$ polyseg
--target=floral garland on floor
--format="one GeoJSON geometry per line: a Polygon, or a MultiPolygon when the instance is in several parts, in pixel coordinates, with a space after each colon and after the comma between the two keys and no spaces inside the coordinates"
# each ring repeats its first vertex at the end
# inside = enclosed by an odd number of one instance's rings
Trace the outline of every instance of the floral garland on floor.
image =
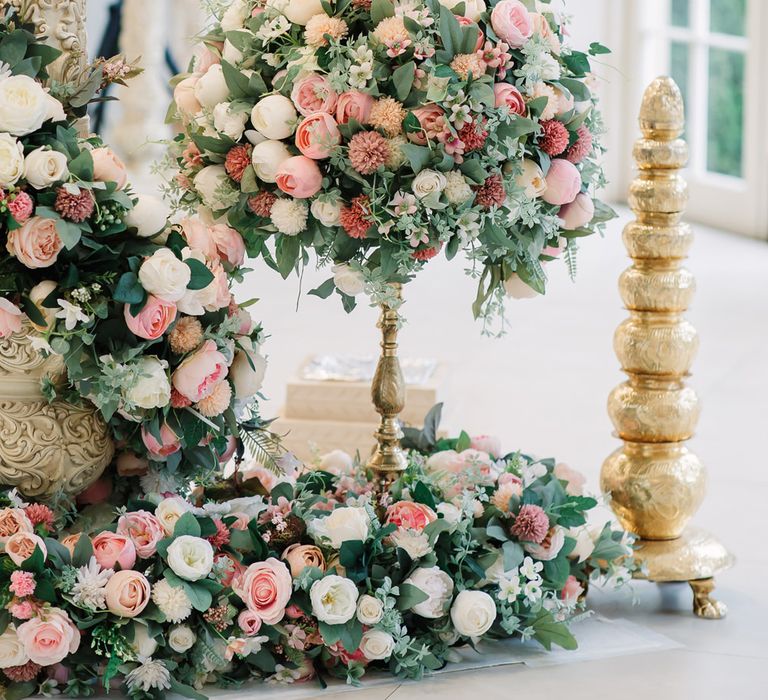
{"type": "MultiPolygon", "coordinates": [[[[78,83],[54,83],[48,90],[46,67],[61,53],[43,42],[10,11],[0,20],[0,237],[4,243],[0,257],[0,339],[34,333],[33,346],[44,353],[62,356],[69,383],[45,382],[44,393],[50,399],[91,400],[108,423],[119,448],[117,471],[120,476],[146,475],[149,489],[175,490],[194,476],[214,472],[233,455],[238,428],[234,410],[259,391],[266,363],[259,350],[263,337],[261,327],[233,300],[229,284],[241,279],[245,250],[241,236],[234,229],[188,217],[172,227],[168,222],[169,208],[156,197],[132,194],[124,164],[97,136],[81,136],[77,127],[88,103],[107,85],[128,78],[137,71],[120,57],[88,67],[78,83]]],[[[261,424],[257,417],[246,423],[253,434],[261,424]]],[[[100,487],[86,498],[101,498],[100,487]]]]}
{"type": "Polygon", "coordinates": [[[368,670],[381,669],[401,678],[417,678],[446,664],[452,647],[479,640],[519,637],[571,649],[577,647],[567,623],[583,609],[582,595],[589,581],[625,582],[633,568],[631,538],[608,525],[589,529],[586,518],[598,501],[582,493],[583,477],[565,466],[515,453],[503,456],[497,440],[487,437],[434,441],[434,428],[427,428],[410,452],[408,469],[389,494],[376,501],[364,469],[343,452],[330,453],[308,468],[277,477],[257,465],[242,476],[269,494],[193,504],[181,498],[152,494],[108,514],[107,525],[95,526],[86,511],[57,538],[61,525],[46,506],[23,504],[13,492],[0,515],[0,601],[0,671],[8,698],[19,698],[38,691],[84,697],[119,685],[130,698],[163,698],[168,691],[200,699],[205,684],[234,688],[253,678],[298,683],[326,673],[356,683],[368,670]]]}
{"type": "MultiPolygon", "coordinates": [[[[186,131],[177,140],[178,177],[170,190],[186,208],[204,206],[243,234],[251,257],[260,255],[284,276],[309,261],[308,250],[315,250],[320,263],[335,262],[334,278],[311,292],[325,298],[336,290],[349,311],[364,288],[376,303],[394,301],[387,283],[406,281],[443,249],[449,260],[464,249],[479,285],[474,314],[490,318],[501,310],[505,293],[519,297],[545,293],[544,264],[564,252],[573,274],[577,238],[601,231],[614,212],[593,197],[605,181],[599,161],[602,121],[591,88],[590,55],[564,46],[565,22],[547,2],[504,0],[498,2],[437,0],[236,0],[219,3],[218,21],[206,35],[189,73],[178,77],[171,112],[183,121],[186,131]]],[[[594,56],[608,50],[594,42],[588,52],[594,56]]]]}

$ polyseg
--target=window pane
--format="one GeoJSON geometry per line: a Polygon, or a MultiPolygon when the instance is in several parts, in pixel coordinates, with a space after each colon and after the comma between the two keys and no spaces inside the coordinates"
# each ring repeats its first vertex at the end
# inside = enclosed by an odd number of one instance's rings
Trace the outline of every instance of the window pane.
{"type": "Polygon", "coordinates": [[[685,27],[689,26],[689,0],[671,0],[670,5],[670,21],[673,26],[685,27]]]}
{"type": "Polygon", "coordinates": [[[710,9],[710,32],[742,36],[745,36],[746,16],[746,0],[711,0],[710,9]]]}
{"type": "Polygon", "coordinates": [[[744,121],[744,96],[745,54],[712,47],[709,51],[708,119],[707,136],[707,171],[740,177],[742,173],[742,160],[744,121]]]}
{"type": "MultiPolygon", "coordinates": [[[[670,45],[670,65],[669,74],[674,79],[681,91],[686,111],[688,113],[688,86],[690,53],[688,44],[680,42],[674,41],[670,45]]],[[[682,137],[685,138],[685,133],[682,137]]]]}

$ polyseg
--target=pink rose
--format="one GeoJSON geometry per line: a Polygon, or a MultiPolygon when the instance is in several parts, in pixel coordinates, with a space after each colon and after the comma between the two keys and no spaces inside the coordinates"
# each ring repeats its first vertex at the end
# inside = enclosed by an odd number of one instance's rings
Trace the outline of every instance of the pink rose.
{"type": "Polygon", "coordinates": [[[47,550],[43,540],[38,535],[26,532],[18,532],[8,538],[5,544],[5,552],[17,566],[21,566],[34,552],[36,547],[40,548],[44,559],[47,558],[47,550]]]}
{"type": "Polygon", "coordinates": [[[579,193],[573,201],[562,206],[558,213],[558,217],[562,220],[563,224],[562,228],[566,230],[573,230],[581,228],[590,222],[594,215],[594,204],[592,198],[588,195],[584,193],[579,193]]]}
{"type": "Polygon", "coordinates": [[[255,636],[259,631],[262,625],[262,620],[256,613],[250,610],[243,610],[238,616],[237,621],[240,628],[247,636],[255,636]]]}
{"type": "Polygon", "coordinates": [[[270,556],[266,561],[251,564],[240,577],[236,579],[233,586],[235,591],[244,602],[247,608],[259,616],[264,624],[275,625],[283,619],[286,606],[292,594],[292,578],[290,572],[284,563],[270,556]]]}
{"type": "Polygon", "coordinates": [[[77,495],[76,500],[79,505],[89,505],[106,501],[112,493],[112,480],[108,477],[102,477],[92,484],[86,489],[77,495]]]}
{"type": "Polygon", "coordinates": [[[533,23],[526,7],[520,0],[501,0],[494,8],[491,14],[491,24],[495,34],[512,48],[521,48],[533,34],[533,23]]]}
{"type": "Polygon", "coordinates": [[[533,557],[541,561],[549,561],[557,557],[565,542],[565,535],[562,527],[555,526],[550,528],[542,543],[528,542],[523,543],[524,549],[533,557]]]}
{"type": "Polygon", "coordinates": [[[428,139],[435,139],[444,131],[445,125],[445,114],[443,109],[439,106],[435,104],[427,104],[412,111],[418,120],[423,131],[413,132],[408,134],[409,139],[415,143],[421,145],[425,145],[428,139]]]}
{"type": "Polygon", "coordinates": [[[386,513],[386,522],[394,524],[399,528],[405,528],[415,530],[421,532],[428,524],[437,520],[437,514],[430,508],[424,504],[408,501],[400,501],[388,506],[386,513]]]}
{"type": "Polygon", "coordinates": [[[567,493],[572,496],[579,496],[583,495],[584,489],[586,482],[586,477],[580,472],[563,463],[559,463],[555,466],[554,475],[559,480],[567,482],[565,488],[567,493]]]}
{"type": "Polygon", "coordinates": [[[165,537],[164,527],[152,513],[142,510],[132,512],[128,512],[118,518],[117,533],[129,537],[134,544],[138,556],[143,559],[153,556],[157,550],[157,543],[165,537]]]}
{"type": "Polygon", "coordinates": [[[191,121],[195,116],[201,112],[202,107],[195,95],[195,87],[201,75],[196,73],[185,78],[178,83],[174,89],[173,98],[180,116],[186,121],[191,121]]]}
{"type": "Polygon", "coordinates": [[[470,447],[475,450],[481,451],[498,458],[498,457],[502,456],[502,451],[500,439],[496,436],[484,435],[480,435],[471,438],[470,447]]]}
{"type": "Polygon", "coordinates": [[[200,219],[196,217],[187,217],[180,221],[181,232],[191,249],[200,251],[208,258],[214,258],[217,253],[216,243],[211,234],[209,227],[200,219]]]}
{"type": "Polygon", "coordinates": [[[522,484],[522,480],[516,475],[509,472],[504,472],[498,476],[498,485],[500,486],[506,484],[522,484]]]}
{"type": "Polygon", "coordinates": [[[174,372],[172,376],[172,383],[175,389],[193,403],[198,402],[212,393],[217,383],[225,378],[228,372],[228,367],[226,359],[223,354],[219,352],[214,341],[209,339],[196,351],[185,359],[174,372]]]}
{"type": "Polygon", "coordinates": [[[315,567],[323,571],[325,570],[325,559],[320,549],[314,545],[310,545],[295,543],[286,548],[282,554],[282,559],[286,561],[294,578],[299,576],[302,571],[308,567],[315,567]]]}
{"type": "Polygon", "coordinates": [[[123,569],[130,569],[134,566],[136,559],[136,549],[131,539],[127,536],[107,531],[103,531],[93,537],[92,542],[95,557],[100,566],[105,569],[114,569],[118,565],[123,569]]]}
{"type": "Polygon", "coordinates": [[[581,174],[574,164],[563,158],[557,158],[552,161],[546,177],[546,188],[541,197],[548,203],[555,205],[564,205],[573,202],[581,188],[581,174]]]}
{"type": "Polygon", "coordinates": [[[361,124],[366,124],[368,120],[374,101],[372,96],[358,91],[348,91],[339,95],[336,107],[336,119],[339,124],[347,124],[352,118],[361,124]]]}
{"type": "Polygon", "coordinates": [[[106,602],[108,610],[119,617],[132,618],[140,614],[150,601],[151,588],[148,580],[142,573],[130,570],[117,571],[109,580],[105,588],[106,602]]]}
{"type": "Polygon", "coordinates": [[[150,458],[154,461],[166,461],[167,457],[177,452],[181,447],[179,437],[171,427],[165,421],[160,427],[160,441],[142,425],[141,434],[142,440],[149,453],[150,458]]]}
{"type": "Polygon", "coordinates": [[[245,245],[242,237],[239,232],[225,224],[214,224],[209,230],[211,239],[214,244],[220,259],[235,267],[241,266],[245,258],[245,245]]]}
{"type": "Polygon", "coordinates": [[[525,116],[527,112],[527,109],[523,95],[515,86],[508,83],[496,83],[493,87],[495,98],[495,107],[500,107],[505,106],[509,109],[510,113],[525,116]]]}
{"type": "Polygon", "coordinates": [[[49,267],[55,263],[58,256],[63,247],[63,243],[58,233],[55,220],[35,216],[25,222],[22,227],[8,232],[6,246],[9,253],[14,256],[25,266],[32,269],[49,267]]]}
{"type": "Polygon", "coordinates": [[[282,163],[276,174],[276,183],[280,190],[296,198],[302,199],[310,197],[317,193],[320,189],[322,181],[322,175],[315,161],[305,156],[295,156],[289,158],[282,163]]]}
{"type": "Polygon", "coordinates": [[[328,158],[333,150],[341,141],[341,136],[334,117],[325,112],[316,112],[306,117],[297,127],[295,135],[295,144],[304,156],[315,160],[328,158]]]}
{"type": "Polygon", "coordinates": [[[564,602],[570,605],[574,605],[585,590],[574,575],[569,575],[563,588],[561,593],[561,597],[564,602]]]}
{"type": "Polygon", "coordinates": [[[426,469],[428,473],[439,472],[458,473],[464,469],[465,465],[464,459],[454,450],[442,450],[430,456],[427,460],[426,465],[426,469]]]}
{"type": "Polygon", "coordinates": [[[0,338],[4,338],[14,333],[18,333],[21,329],[22,325],[22,311],[7,299],[0,296],[0,338]]]}
{"type": "Polygon", "coordinates": [[[129,304],[125,304],[124,309],[125,322],[129,330],[138,337],[148,340],[154,340],[162,336],[176,317],[177,308],[175,303],[166,301],[149,294],[146,303],[136,316],[132,315],[129,304]]]}
{"type": "Polygon", "coordinates": [[[228,526],[233,530],[239,530],[244,531],[248,529],[248,526],[252,518],[248,514],[240,512],[234,512],[229,514],[229,517],[233,517],[236,519],[228,526]]]}
{"type": "Polygon", "coordinates": [[[19,625],[17,629],[17,635],[27,655],[31,661],[42,666],[51,666],[64,660],[68,655],[76,652],[79,646],[81,635],[64,610],[53,607],[47,609],[43,614],[19,625]]]}
{"type": "Polygon", "coordinates": [[[91,150],[91,155],[93,159],[94,169],[94,180],[104,182],[113,182],[117,184],[117,189],[123,189],[127,183],[128,179],[128,175],[126,166],[116,154],[108,147],[102,147],[91,150]]]}
{"type": "Polygon", "coordinates": [[[291,93],[291,99],[294,103],[299,113],[306,117],[316,112],[332,113],[337,103],[338,95],[332,88],[328,80],[322,75],[313,73],[295,83],[291,93]]]}

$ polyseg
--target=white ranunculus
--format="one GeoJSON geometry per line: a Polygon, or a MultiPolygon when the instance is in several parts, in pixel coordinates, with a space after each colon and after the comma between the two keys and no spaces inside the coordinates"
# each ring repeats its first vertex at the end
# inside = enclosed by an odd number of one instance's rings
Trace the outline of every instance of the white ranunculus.
{"type": "Polygon", "coordinates": [[[219,210],[228,206],[227,202],[222,200],[222,189],[226,188],[229,183],[229,178],[223,165],[210,165],[203,168],[195,175],[193,183],[203,202],[206,206],[214,210],[219,210]]]}
{"type": "Polygon", "coordinates": [[[364,625],[371,626],[377,623],[382,619],[384,610],[382,602],[378,599],[368,594],[363,594],[359,599],[357,605],[357,619],[364,625]]]}
{"type": "Polygon", "coordinates": [[[184,296],[191,277],[190,267],[177,258],[173,251],[167,248],[160,248],[142,263],[139,269],[138,278],[143,288],[149,293],[168,302],[177,302],[184,296]]]}
{"type": "Polygon", "coordinates": [[[134,637],[131,646],[138,656],[151,657],[157,649],[158,645],[157,641],[149,635],[146,625],[139,623],[133,623],[134,633],[134,637]]]}
{"type": "Polygon", "coordinates": [[[350,296],[355,296],[363,292],[365,286],[363,277],[361,272],[353,269],[348,264],[337,264],[332,267],[333,277],[335,286],[342,292],[350,296]]]}
{"type": "Polygon", "coordinates": [[[213,122],[215,129],[219,132],[224,134],[235,141],[239,141],[243,134],[248,117],[247,112],[233,112],[230,107],[232,103],[223,102],[216,105],[213,111],[213,122]]]}
{"type": "Polygon", "coordinates": [[[450,612],[452,622],[457,631],[463,636],[474,638],[480,637],[488,631],[495,621],[496,615],[496,604],[490,595],[482,591],[463,590],[457,595],[450,612]]]}
{"type": "Polygon", "coordinates": [[[341,206],[338,200],[332,202],[320,199],[314,199],[310,206],[310,211],[315,218],[322,224],[329,227],[338,226],[340,221],[341,206]]]}
{"type": "Polygon", "coordinates": [[[168,643],[172,650],[178,653],[183,653],[189,650],[195,643],[197,639],[195,632],[187,625],[178,625],[171,628],[168,638],[168,643]]]}
{"type": "Polygon", "coordinates": [[[269,183],[274,183],[276,179],[276,173],[284,161],[291,157],[291,153],[283,142],[275,140],[266,140],[254,145],[252,152],[252,163],[257,177],[264,182],[269,183]]]}
{"type": "Polygon", "coordinates": [[[269,139],[278,140],[285,139],[292,135],[296,127],[297,113],[291,100],[281,94],[272,94],[260,99],[253,108],[251,114],[251,121],[255,129],[269,139]]]}
{"type": "Polygon", "coordinates": [[[38,190],[49,186],[55,182],[62,181],[68,176],[67,159],[66,155],[58,151],[43,147],[34,150],[27,155],[24,164],[24,177],[31,186],[38,190]]]}
{"type": "Polygon", "coordinates": [[[6,629],[0,637],[0,668],[6,668],[24,665],[29,661],[29,657],[26,652],[23,645],[19,639],[14,625],[10,623],[6,629]]]}
{"type": "Polygon", "coordinates": [[[353,472],[354,462],[351,456],[347,452],[337,449],[321,456],[318,465],[318,469],[337,475],[349,475],[353,472]]]}
{"type": "Polygon", "coordinates": [[[23,145],[15,138],[6,132],[0,135],[0,187],[7,188],[13,186],[22,176],[24,169],[23,145]]]}
{"type": "Polygon", "coordinates": [[[440,4],[444,6],[448,9],[452,9],[461,2],[464,2],[465,10],[463,16],[475,22],[479,20],[486,7],[484,0],[439,0],[440,4]]]}
{"type": "Polygon", "coordinates": [[[137,228],[137,235],[141,237],[151,237],[161,232],[165,229],[172,211],[164,200],[154,195],[140,194],[134,207],[127,213],[126,222],[128,226],[137,228]]]}
{"type": "Polygon", "coordinates": [[[223,14],[220,21],[222,30],[226,32],[242,29],[248,16],[248,6],[245,0],[232,0],[223,14]]]}
{"type": "Polygon", "coordinates": [[[404,582],[412,585],[424,592],[429,598],[411,607],[411,611],[422,617],[430,619],[437,619],[447,614],[454,591],[454,583],[449,575],[436,566],[416,569],[404,582]]]}
{"type": "Polygon", "coordinates": [[[395,643],[393,637],[389,634],[381,630],[372,629],[365,632],[362,637],[359,647],[365,658],[372,661],[389,659],[394,650],[395,643]]]}
{"type": "Polygon", "coordinates": [[[507,296],[516,299],[526,299],[538,297],[539,293],[522,280],[516,273],[512,273],[508,279],[504,281],[503,285],[507,296]]]}
{"type": "Polygon", "coordinates": [[[171,389],[167,374],[167,363],[154,356],[143,356],[136,361],[137,372],[138,376],[134,384],[126,389],[125,398],[134,405],[144,409],[159,408],[169,404],[171,389]]]}
{"type": "Polygon", "coordinates": [[[185,513],[190,511],[190,504],[180,497],[170,497],[164,499],[156,506],[155,515],[162,525],[166,535],[171,536],[173,533],[177,522],[185,513]]]}
{"type": "Polygon", "coordinates": [[[204,107],[212,109],[219,103],[227,101],[230,96],[230,92],[223,74],[223,70],[220,64],[213,64],[206,73],[202,74],[194,86],[194,94],[199,103],[204,107]]]}
{"type": "Polygon", "coordinates": [[[407,553],[411,559],[416,560],[421,558],[433,551],[428,537],[425,533],[412,530],[406,528],[400,527],[391,536],[392,542],[407,553]]]}
{"type": "Polygon", "coordinates": [[[524,190],[526,197],[533,199],[543,195],[547,187],[546,180],[541,169],[537,163],[530,159],[524,158],[522,164],[523,172],[516,177],[516,184],[524,190]]]}
{"type": "Polygon", "coordinates": [[[412,191],[418,198],[422,199],[434,193],[438,194],[443,191],[446,185],[446,178],[443,173],[429,169],[424,169],[417,174],[412,183],[412,191]]]}
{"type": "Polygon", "coordinates": [[[331,574],[314,582],[310,590],[310,598],[312,606],[312,612],[319,621],[329,624],[344,624],[355,616],[358,596],[358,590],[355,584],[349,579],[336,575],[331,574]]]}
{"type": "Polygon", "coordinates": [[[244,337],[239,340],[240,347],[235,354],[233,362],[229,372],[229,376],[234,386],[236,399],[247,399],[253,396],[261,389],[265,376],[267,364],[266,358],[260,354],[258,346],[253,344],[250,338],[244,337]]]}
{"type": "Polygon", "coordinates": [[[46,120],[59,116],[52,103],[52,99],[39,82],[26,75],[16,75],[0,79],[0,131],[9,133],[15,136],[23,136],[38,130],[46,120]]]}
{"type": "Polygon", "coordinates": [[[370,529],[370,518],[365,508],[346,506],[334,509],[327,517],[312,520],[314,531],[322,538],[328,539],[332,547],[338,549],[344,541],[364,541],[368,536],[370,529]]]}
{"type": "Polygon", "coordinates": [[[180,577],[188,581],[197,581],[204,578],[211,572],[213,565],[213,549],[211,543],[204,539],[189,535],[182,535],[173,540],[167,550],[167,562],[172,571],[180,577]]]}
{"type": "Polygon", "coordinates": [[[320,0],[289,0],[284,10],[286,16],[292,23],[304,26],[313,16],[325,13],[320,0]]]}

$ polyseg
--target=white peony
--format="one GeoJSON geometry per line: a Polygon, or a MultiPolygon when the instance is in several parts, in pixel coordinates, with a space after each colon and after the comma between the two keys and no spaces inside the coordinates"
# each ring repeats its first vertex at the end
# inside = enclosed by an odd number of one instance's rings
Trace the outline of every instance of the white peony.
{"type": "Polygon", "coordinates": [[[342,292],[350,296],[356,296],[364,291],[365,285],[362,273],[358,270],[354,270],[348,264],[337,264],[332,267],[333,278],[335,286],[342,292]]]}
{"type": "Polygon", "coordinates": [[[246,20],[249,16],[248,5],[244,0],[232,0],[223,14],[220,21],[222,30],[226,32],[242,29],[246,20]]]}
{"type": "Polygon", "coordinates": [[[365,632],[362,637],[359,649],[367,659],[372,661],[377,660],[386,660],[391,656],[394,650],[395,644],[393,637],[384,631],[372,629],[365,632]]]}
{"type": "Polygon", "coordinates": [[[0,637],[0,668],[6,668],[24,665],[29,661],[29,657],[26,652],[23,645],[19,639],[14,625],[10,623],[0,637]]]}
{"type": "Polygon", "coordinates": [[[407,553],[411,559],[416,560],[429,554],[432,550],[428,536],[424,533],[400,527],[391,536],[392,542],[407,553]]]}
{"type": "Polygon", "coordinates": [[[199,103],[205,108],[213,109],[218,104],[227,101],[230,96],[230,92],[223,74],[223,70],[221,64],[213,64],[206,73],[202,74],[194,86],[194,94],[199,103]]]}
{"type": "Polygon", "coordinates": [[[311,213],[319,222],[325,226],[330,227],[338,226],[340,221],[341,205],[339,201],[330,201],[322,199],[316,199],[311,202],[310,209],[311,213]]]}
{"type": "Polygon", "coordinates": [[[176,524],[182,515],[190,510],[191,507],[186,500],[180,497],[171,497],[163,499],[156,507],[155,515],[162,525],[166,535],[170,536],[173,534],[176,524]]]}
{"type": "Polygon", "coordinates": [[[270,215],[270,219],[280,233],[292,236],[297,235],[306,229],[308,211],[306,203],[300,200],[285,198],[279,198],[273,203],[270,215]]]}
{"type": "Polygon", "coordinates": [[[414,193],[420,200],[430,195],[435,194],[439,195],[444,189],[447,183],[446,177],[443,173],[429,169],[424,169],[419,172],[414,179],[411,186],[414,193]]]}
{"type": "Polygon", "coordinates": [[[253,396],[261,389],[265,376],[267,364],[266,358],[260,354],[258,345],[254,345],[251,339],[247,337],[239,338],[239,344],[241,348],[235,354],[233,362],[229,372],[229,376],[234,386],[236,399],[247,399],[253,396]]]}
{"type": "Polygon", "coordinates": [[[211,572],[213,565],[213,548],[210,542],[202,538],[189,535],[182,535],[174,540],[167,549],[167,562],[172,571],[180,577],[189,581],[195,581],[205,578],[211,572]]]}
{"type": "Polygon", "coordinates": [[[0,134],[0,187],[7,188],[15,184],[22,176],[24,169],[23,145],[14,137],[6,133],[0,134]]]}
{"type": "Polygon", "coordinates": [[[404,582],[413,585],[429,596],[427,599],[411,607],[411,611],[422,617],[430,619],[437,619],[447,614],[454,591],[454,582],[448,574],[436,566],[416,569],[404,582]]]}
{"type": "Polygon", "coordinates": [[[131,210],[127,212],[126,221],[127,225],[137,229],[137,235],[141,237],[151,237],[161,232],[166,228],[171,212],[169,205],[162,198],[152,195],[140,194],[136,203],[131,210]]]}
{"type": "Polygon", "coordinates": [[[255,129],[269,139],[278,140],[285,139],[292,135],[296,127],[297,113],[291,100],[281,94],[272,94],[260,99],[253,108],[251,114],[251,121],[255,129]]]}
{"type": "Polygon", "coordinates": [[[229,178],[223,165],[208,165],[200,170],[195,176],[193,183],[195,188],[206,206],[214,210],[225,209],[229,204],[227,196],[232,190],[229,178]]]}
{"type": "Polygon", "coordinates": [[[168,638],[168,643],[172,650],[178,653],[183,653],[189,650],[195,643],[197,639],[195,632],[188,625],[178,625],[171,628],[168,638]]]}
{"type": "Polygon", "coordinates": [[[133,640],[131,644],[132,648],[138,656],[147,657],[151,657],[157,649],[158,645],[157,641],[149,635],[147,626],[136,621],[133,625],[133,640]]]}
{"type": "Polygon", "coordinates": [[[327,539],[334,548],[338,549],[344,541],[364,541],[368,536],[370,529],[370,518],[365,508],[345,506],[334,509],[328,516],[311,521],[310,528],[322,539],[327,539]]]}
{"type": "Polygon", "coordinates": [[[495,621],[496,615],[496,604],[490,595],[482,591],[463,590],[457,595],[450,612],[452,622],[457,631],[463,636],[474,638],[480,637],[488,631],[495,621]]]}
{"type": "Polygon", "coordinates": [[[243,134],[248,117],[247,112],[232,112],[230,102],[221,102],[214,107],[213,112],[213,124],[215,129],[235,141],[239,141],[243,134]]]}
{"type": "Polygon", "coordinates": [[[41,147],[34,150],[27,155],[24,164],[24,177],[32,187],[39,190],[49,186],[54,183],[66,179],[68,175],[67,158],[63,153],[45,147],[41,147]]]}
{"type": "Polygon", "coordinates": [[[276,174],[283,162],[291,157],[291,153],[283,142],[274,140],[267,140],[257,143],[253,148],[251,158],[254,169],[258,178],[264,182],[273,183],[276,181],[276,174]]]}
{"type": "Polygon", "coordinates": [[[546,180],[540,167],[536,162],[528,158],[524,158],[522,164],[523,172],[516,177],[516,184],[523,189],[525,194],[530,200],[542,196],[547,188],[546,180]]]}
{"type": "Polygon", "coordinates": [[[171,388],[167,373],[167,363],[154,356],[144,356],[136,361],[137,379],[124,393],[126,400],[137,407],[145,409],[159,408],[168,405],[170,400],[171,388]]]}
{"type": "Polygon", "coordinates": [[[152,586],[152,600],[165,617],[167,621],[174,623],[178,623],[188,618],[192,611],[192,604],[184,588],[172,586],[166,579],[162,579],[152,586]]]}
{"type": "Polygon", "coordinates": [[[190,268],[183,261],[178,259],[172,250],[168,248],[160,248],[142,263],[139,269],[138,278],[143,288],[149,293],[168,302],[177,302],[185,295],[191,276],[190,268]]]}
{"type": "Polygon", "coordinates": [[[310,598],[312,606],[312,612],[319,621],[329,624],[344,624],[355,616],[358,596],[358,591],[355,583],[346,578],[332,574],[316,581],[312,585],[310,591],[310,598]]]}
{"type": "Polygon", "coordinates": [[[440,4],[444,6],[448,9],[452,9],[461,2],[463,2],[465,8],[463,16],[477,23],[486,8],[484,0],[439,0],[440,4]]]}
{"type": "Polygon", "coordinates": [[[313,16],[325,13],[320,0],[289,0],[284,10],[284,14],[292,23],[304,26],[313,16]]]}
{"type": "Polygon", "coordinates": [[[371,626],[377,623],[382,619],[384,610],[383,604],[379,599],[367,594],[363,594],[359,599],[357,605],[357,619],[364,625],[371,626]]]}
{"type": "Polygon", "coordinates": [[[39,129],[46,120],[53,119],[60,120],[62,116],[61,104],[47,93],[39,82],[26,75],[15,75],[0,79],[0,131],[9,133],[15,136],[21,136],[29,134],[39,129]]]}

